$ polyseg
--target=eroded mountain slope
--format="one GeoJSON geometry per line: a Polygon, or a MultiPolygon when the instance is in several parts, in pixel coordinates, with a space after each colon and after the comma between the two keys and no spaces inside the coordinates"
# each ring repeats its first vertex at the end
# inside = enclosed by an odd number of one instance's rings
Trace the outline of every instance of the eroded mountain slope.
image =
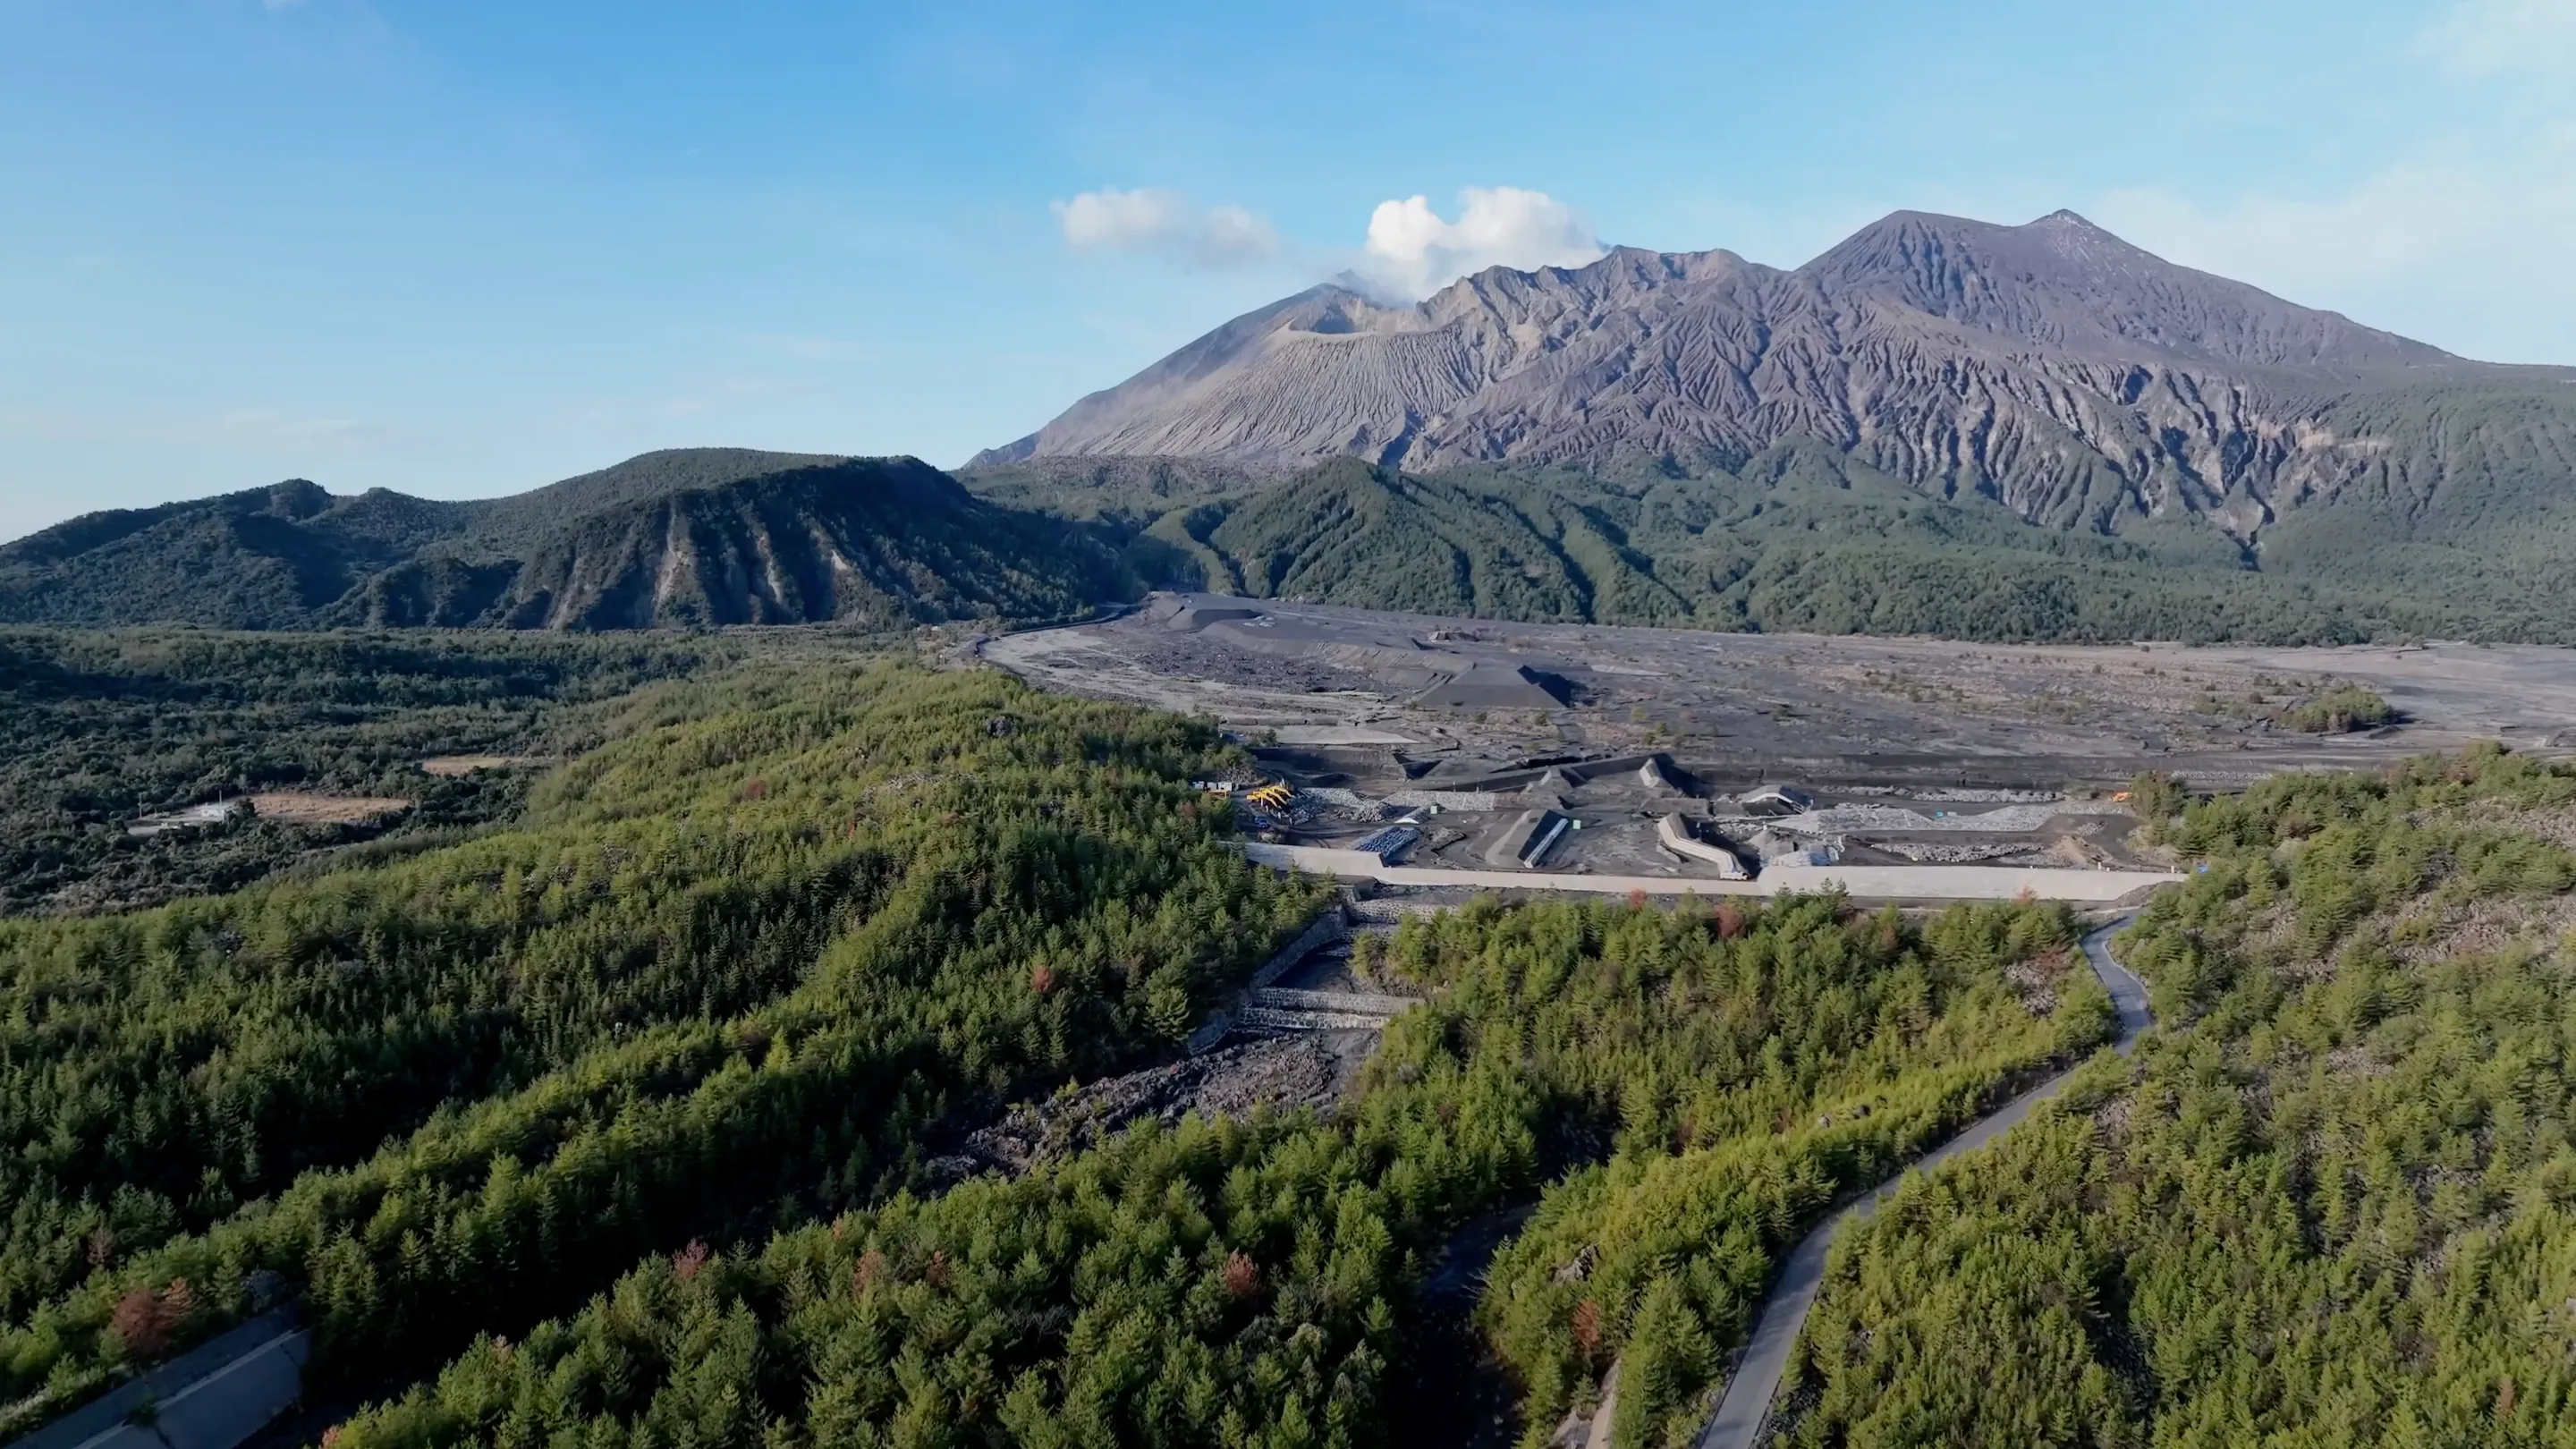
{"type": "Polygon", "coordinates": [[[1322,286],[1235,320],[1118,387],[1088,397],[1037,433],[976,460],[982,465],[1065,456],[1165,455],[1278,471],[1343,453],[1426,473],[1482,462],[1570,462],[1598,471],[1655,462],[1733,468],[1783,440],[1820,439],[1926,493],[1989,496],[2028,521],[2105,533],[2165,513],[2205,518],[2249,540],[2291,508],[2349,493],[2415,497],[2496,454],[2564,453],[2576,415],[2576,371],[2483,365],[2152,256],[2066,211],[2017,228],[1899,212],[1792,272],[1718,252],[1667,254],[1621,248],[1586,268],[1480,272],[1413,306],[1384,306],[1341,286],[1322,286]],[[2466,432],[2446,422],[2465,408],[2480,417],[2466,432]]]}

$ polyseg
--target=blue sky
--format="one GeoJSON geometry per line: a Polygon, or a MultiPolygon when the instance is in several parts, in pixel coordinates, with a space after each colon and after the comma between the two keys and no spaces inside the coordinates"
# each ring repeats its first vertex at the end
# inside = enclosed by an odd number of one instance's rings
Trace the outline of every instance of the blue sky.
{"type": "Polygon", "coordinates": [[[920,455],[944,466],[1017,435],[1235,313],[1353,265],[1415,290],[1482,262],[1533,264],[1606,241],[1795,264],[1883,212],[1916,206],[2017,223],[2066,205],[2163,254],[2480,357],[2576,361],[2576,0],[2170,0],[2160,7],[1857,3],[1560,6],[1459,0],[1094,6],[362,0],[0,0],[0,538],[82,512],[309,477],[341,493],[378,485],[451,498],[516,491],[655,447],[706,444],[920,455]]]}

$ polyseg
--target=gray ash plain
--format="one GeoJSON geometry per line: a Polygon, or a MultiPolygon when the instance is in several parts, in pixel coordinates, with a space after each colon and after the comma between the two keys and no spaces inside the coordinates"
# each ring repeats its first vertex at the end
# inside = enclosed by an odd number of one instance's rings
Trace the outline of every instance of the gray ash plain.
{"type": "Polygon", "coordinates": [[[2277,770],[2362,766],[2487,738],[2542,754],[2576,750],[2576,652],[2540,646],[2421,645],[2314,648],[1973,644],[1927,639],[1745,634],[1468,620],[1202,595],[1160,595],[1115,621],[991,638],[977,646],[983,658],[1045,687],[1209,714],[1250,737],[1276,736],[1275,764],[1304,783],[1347,782],[1358,788],[1452,788],[1516,772],[1533,759],[1663,753],[1712,790],[1790,779],[1828,788],[1899,790],[1920,799],[1939,789],[2058,791],[2074,784],[2116,785],[2143,769],[2170,770],[2202,788],[2239,788],[2277,770]],[[2370,734],[2323,737],[2292,732],[2266,717],[2278,707],[2345,681],[2376,689],[2401,713],[2402,723],[2370,734]]]}

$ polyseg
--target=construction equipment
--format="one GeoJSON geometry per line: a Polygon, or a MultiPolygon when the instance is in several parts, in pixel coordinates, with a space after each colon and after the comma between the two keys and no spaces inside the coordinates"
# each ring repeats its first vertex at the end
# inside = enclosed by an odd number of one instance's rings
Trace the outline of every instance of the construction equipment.
{"type": "Polygon", "coordinates": [[[1257,806],[1274,811],[1285,808],[1292,796],[1293,790],[1285,781],[1274,781],[1244,792],[1242,798],[1257,806]]]}

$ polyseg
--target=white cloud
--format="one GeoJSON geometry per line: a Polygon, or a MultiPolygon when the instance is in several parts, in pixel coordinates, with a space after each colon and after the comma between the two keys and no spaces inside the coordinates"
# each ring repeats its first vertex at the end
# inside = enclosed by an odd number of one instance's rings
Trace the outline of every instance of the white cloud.
{"type": "Polygon", "coordinates": [[[1195,245],[1203,265],[1238,265],[1267,260],[1280,250],[1277,235],[1267,219],[1245,208],[1232,205],[1212,207],[1201,221],[1195,245]]]}
{"type": "Polygon", "coordinates": [[[1469,188],[1460,191],[1461,209],[1455,222],[1441,218],[1422,195],[1379,203],[1368,222],[1364,273],[1381,285],[1410,297],[1424,297],[1462,276],[1497,265],[1527,270],[1545,266],[1581,266],[1599,258],[1605,250],[1587,221],[1570,207],[1540,192],[1511,187],[1469,188]]]}
{"type": "Polygon", "coordinates": [[[1079,250],[1148,253],[1185,265],[1215,270],[1264,263],[1279,255],[1280,243],[1268,219],[1239,205],[1199,208],[1178,192],[1154,188],[1132,189],[1105,188],[1050,203],[1068,244],[1079,250]]]}
{"type": "Polygon", "coordinates": [[[1105,188],[1051,204],[1069,244],[1082,249],[1134,250],[1157,246],[1183,233],[1185,204],[1177,193],[1156,189],[1125,190],[1105,188]]]}

